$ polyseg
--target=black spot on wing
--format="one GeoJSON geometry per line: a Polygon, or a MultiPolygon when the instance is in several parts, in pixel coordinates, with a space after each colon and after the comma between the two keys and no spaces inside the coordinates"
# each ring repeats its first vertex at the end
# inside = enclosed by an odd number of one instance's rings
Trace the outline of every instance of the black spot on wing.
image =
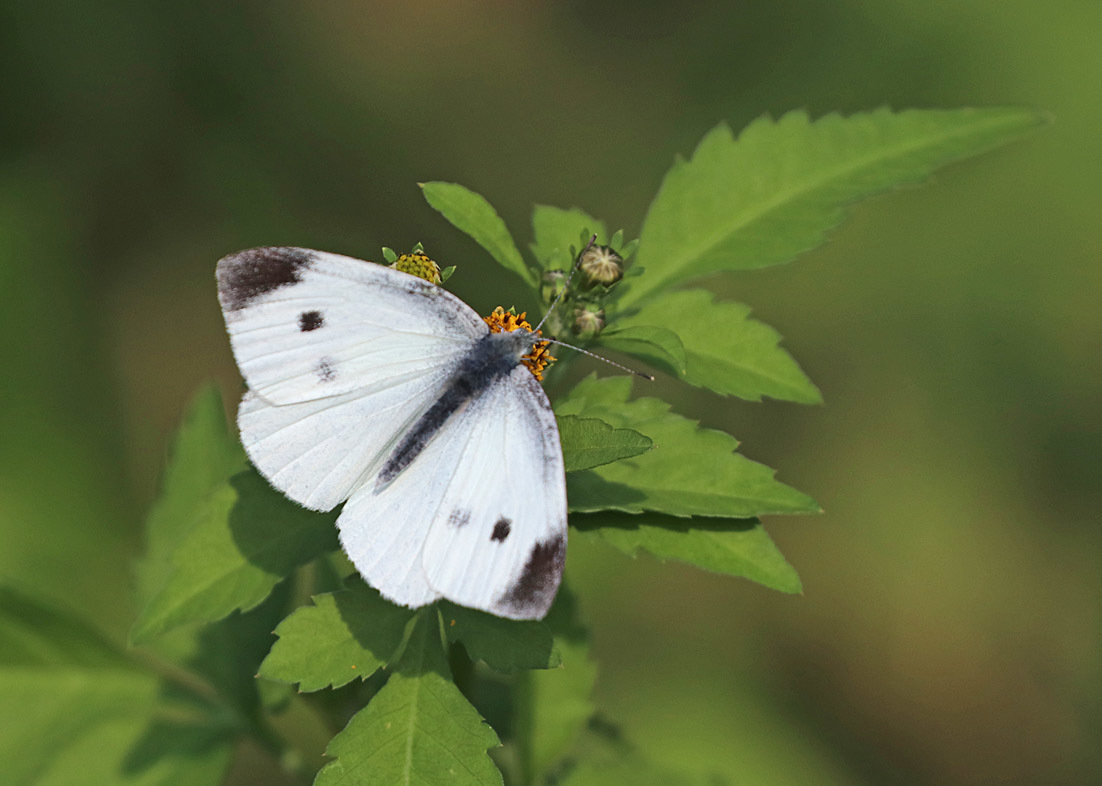
{"type": "Polygon", "coordinates": [[[333,360],[330,358],[322,358],[316,367],[316,371],[319,381],[325,383],[333,381],[337,375],[337,370],[333,360]]]}
{"type": "Polygon", "coordinates": [[[504,542],[511,532],[511,521],[507,518],[501,517],[495,524],[491,537],[491,541],[504,542]]]}
{"type": "Polygon", "coordinates": [[[306,250],[287,247],[265,247],[246,250],[223,258],[218,264],[217,275],[220,302],[225,312],[240,311],[262,296],[283,287],[300,282],[304,270],[309,268],[314,256],[306,250]]]}
{"type": "Polygon", "coordinates": [[[564,535],[559,535],[546,542],[536,544],[532,549],[521,575],[514,585],[505,592],[497,603],[504,611],[519,618],[541,618],[550,606],[558,589],[565,560],[566,542],[564,535]]]}
{"type": "Polygon", "coordinates": [[[320,311],[314,310],[300,313],[298,323],[300,331],[305,332],[316,330],[324,325],[324,318],[320,311]]]}
{"type": "Polygon", "coordinates": [[[460,528],[466,525],[469,521],[471,512],[467,510],[455,509],[449,515],[447,523],[451,526],[456,528],[460,528]]]}

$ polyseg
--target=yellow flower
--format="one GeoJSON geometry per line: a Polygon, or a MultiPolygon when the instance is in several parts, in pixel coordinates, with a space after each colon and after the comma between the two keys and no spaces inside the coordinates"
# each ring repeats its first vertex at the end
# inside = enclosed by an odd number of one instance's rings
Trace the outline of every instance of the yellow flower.
{"type": "MultiPolygon", "coordinates": [[[[488,316],[483,318],[493,333],[506,332],[511,332],[521,328],[531,331],[532,327],[525,319],[527,312],[523,312],[518,315],[504,310],[500,305],[488,316]]],[[[549,364],[556,359],[548,353],[549,341],[537,341],[530,352],[521,358],[521,362],[534,375],[536,379],[542,381],[542,374],[549,364]]],[[[542,331],[536,334],[541,335],[542,331]]]]}

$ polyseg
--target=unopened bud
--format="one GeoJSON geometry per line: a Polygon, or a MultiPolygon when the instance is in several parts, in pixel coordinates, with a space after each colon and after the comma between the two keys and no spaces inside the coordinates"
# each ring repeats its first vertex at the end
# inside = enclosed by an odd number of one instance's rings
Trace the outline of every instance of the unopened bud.
{"type": "Polygon", "coordinates": [[[436,262],[423,253],[416,252],[408,254],[401,254],[389,267],[421,278],[435,284],[441,284],[440,269],[436,262]]]}
{"type": "Polygon", "coordinates": [[[575,310],[574,334],[581,338],[592,338],[599,334],[605,325],[605,312],[601,309],[594,310],[585,308],[575,310]]]}
{"type": "Polygon", "coordinates": [[[584,252],[580,260],[580,268],[589,285],[598,284],[609,286],[619,281],[623,274],[623,259],[608,246],[593,246],[584,252]]]}

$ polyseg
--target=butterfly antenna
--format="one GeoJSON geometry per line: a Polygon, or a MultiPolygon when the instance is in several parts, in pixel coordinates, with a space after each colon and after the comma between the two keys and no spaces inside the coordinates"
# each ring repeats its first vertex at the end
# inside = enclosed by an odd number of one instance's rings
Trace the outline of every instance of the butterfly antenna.
{"type": "Polygon", "coordinates": [[[572,349],[585,355],[601,361],[634,375],[641,377],[650,381],[654,381],[655,377],[652,375],[644,373],[623,365],[597,354],[573,345],[553,339],[542,337],[537,337],[536,341],[545,341],[557,345],[572,349]]]}
{"type": "Polygon", "coordinates": [[[578,255],[562,288],[542,318],[532,332],[539,331],[551,313],[558,304],[568,289],[573,276],[580,266],[581,260],[595,243],[597,235],[593,234],[586,246],[578,255]]]}

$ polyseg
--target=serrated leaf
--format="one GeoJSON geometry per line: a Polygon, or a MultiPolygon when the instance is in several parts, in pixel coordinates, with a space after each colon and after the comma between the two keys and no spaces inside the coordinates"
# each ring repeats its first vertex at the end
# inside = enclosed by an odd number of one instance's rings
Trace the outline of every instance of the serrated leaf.
{"type": "Polygon", "coordinates": [[[430,205],[439,212],[451,223],[473,239],[493,257],[500,265],[521,277],[529,286],[535,286],[537,282],[536,276],[525,262],[504,222],[488,201],[478,194],[458,184],[436,181],[421,184],[423,194],[430,205]]]}
{"type": "Polygon", "coordinates": [[[712,572],[746,578],[782,592],[799,593],[802,587],[797,574],[756,519],[681,518],[650,513],[638,515],[603,512],[571,517],[571,524],[574,531],[589,537],[598,537],[632,557],[644,551],[661,560],[678,560],[712,572]]]}
{"type": "Polygon", "coordinates": [[[1044,120],[1038,112],[1009,109],[910,110],[897,113],[884,109],[844,117],[834,113],[812,122],[805,112],[790,112],[777,121],[764,117],[752,122],[736,139],[727,125],[721,124],[704,137],[690,160],[674,163],[649,209],[642,231],[638,260],[649,273],[622,291],[622,303],[633,303],[680,282],[722,270],[745,270],[785,262],[821,243],[827,231],[843,220],[850,203],[900,185],[920,182],[945,163],[987,150],[1021,135],[1044,120]]]}
{"type": "Polygon", "coordinates": [[[599,418],[616,427],[632,428],[651,438],[657,447],[650,452],[594,469],[570,474],[567,480],[570,511],[618,510],[630,513],[652,511],[677,516],[709,516],[727,518],[748,518],[765,514],[817,512],[820,507],[809,497],[773,479],[774,471],[734,452],[739,442],[724,432],[701,428],[697,423],[671,412],[668,403],[651,397],[629,401],[632,380],[623,376],[601,379],[590,377],[578,384],[556,408],[558,416],[570,414],[599,418]]]}
{"type": "Polygon", "coordinates": [[[274,629],[278,639],[260,667],[259,675],[264,678],[289,683],[298,683],[300,691],[309,692],[328,687],[340,687],[357,678],[365,679],[389,662],[400,646],[405,628],[414,611],[385,601],[376,590],[356,580],[347,590],[314,596],[313,605],[299,608],[274,629]]]}
{"type": "Polygon", "coordinates": [[[572,245],[576,252],[582,250],[578,245],[580,235],[586,235],[586,242],[592,234],[597,234],[597,243],[603,243],[606,236],[606,229],[603,222],[594,218],[579,208],[564,209],[545,205],[535,205],[533,212],[532,221],[534,241],[530,248],[544,270],[569,270],[575,262],[571,249],[572,245]]]}
{"type": "Polygon", "coordinates": [[[207,772],[215,777],[196,778],[195,785],[218,782],[233,744],[232,734],[194,704],[170,703],[163,699],[159,677],[143,669],[82,622],[6,587],[0,587],[0,729],[0,783],[12,786],[73,783],[153,783],[143,774],[154,768],[170,784],[172,774],[207,772]],[[216,746],[180,755],[180,749],[168,746],[159,751],[144,750],[142,743],[157,726],[159,717],[175,717],[174,726],[187,734],[218,734],[216,746]],[[67,778],[81,760],[88,778],[67,778]]]}
{"type": "Polygon", "coordinates": [[[144,643],[185,624],[219,620],[235,610],[248,610],[263,601],[280,580],[296,568],[338,547],[333,514],[321,514],[300,508],[277,492],[254,470],[236,475],[209,495],[198,523],[172,554],[172,572],[163,588],[152,599],[140,615],[131,632],[132,644],[144,643]]]}
{"type": "MultiPolygon", "coordinates": [[[[694,385],[752,401],[760,401],[763,396],[802,403],[822,403],[821,393],[787,352],[779,346],[781,335],[768,325],[749,318],[750,308],[739,303],[715,302],[712,293],[701,290],[682,290],[662,293],[646,301],[634,312],[618,318],[616,327],[624,326],[630,331],[636,325],[666,324],[674,327],[684,348],[684,380],[694,385]]],[[[602,333],[601,342],[606,343],[602,333]]]]}
{"type": "Polygon", "coordinates": [[[641,454],[653,448],[654,444],[652,440],[636,431],[625,428],[618,429],[596,418],[582,418],[570,414],[557,418],[566,472],[585,470],[641,454]]]}
{"type": "Polygon", "coordinates": [[[597,341],[597,345],[638,358],[652,366],[674,376],[679,377],[685,372],[687,363],[685,349],[678,334],[669,329],[647,323],[640,319],[631,323],[619,318],[614,326],[609,327],[600,334],[597,341]]]}
{"type": "Polygon", "coordinates": [[[497,736],[451,681],[445,660],[438,615],[434,608],[421,613],[397,669],[364,710],[359,711],[327,747],[327,755],[337,757],[319,772],[314,786],[410,786],[414,784],[447,784],[457,786],[500,786],[502,779],[486,752],[500,743],[497,736]]]}
{"type": "Polygon", "coordinates": [[[533,782],[536,776],[549,772],[571,749],[594,712],[592,694],[597,675],[597,666],[590,657],[590,636],[581,619],[576,599],[564,581],[544,623],[553,632],[556,649],[561,653],[562,663],[558,669],[529,672],[518,677],[516,684],[516,732],[522,769],[526,774],[525,782],[533,782]]]}
{"type": "Polygon", "coordinates": [[[233,475],[247,467],[247,458],[236,437],[227,426],[221,395],[216,387],[209,385],[201,389],[190,404],[174,437],[169,461],[162,483],[162,491],[147,517],[145,529],[146,553],[136,564],[138,605],[145,605],[163,585],[172,569],[171,553],[198,521],[210,493],[233,475]]]}
{"type": "Polygon", "coordinates": [[[555,668],[562,662],[554,646],[551,630],[541,621],[519,621],[506,619],[443,601],[440,608],[444,623],[444,631],[449,641],[462,643],[471,660],[481,660],[496,671],[511,672],[522,670],[555,668]]]}
{"type": "Polygon", "coordinates": [[[261,705],[261,680],[257,679],[257,667],[270,650],[275,640],[274,629],[287,612],[291,597],[291,587],[289,582],[279,586],[259,605],[247,612],[234,612],[227,617],[214,623],[202,624],[183,629],[180,633],[190,633],[194,638],[194,650],[182,660],[189,669],[203,676],[218,693],[221,702],[230,706],[243,717],[252,717],[261,705]]]}

